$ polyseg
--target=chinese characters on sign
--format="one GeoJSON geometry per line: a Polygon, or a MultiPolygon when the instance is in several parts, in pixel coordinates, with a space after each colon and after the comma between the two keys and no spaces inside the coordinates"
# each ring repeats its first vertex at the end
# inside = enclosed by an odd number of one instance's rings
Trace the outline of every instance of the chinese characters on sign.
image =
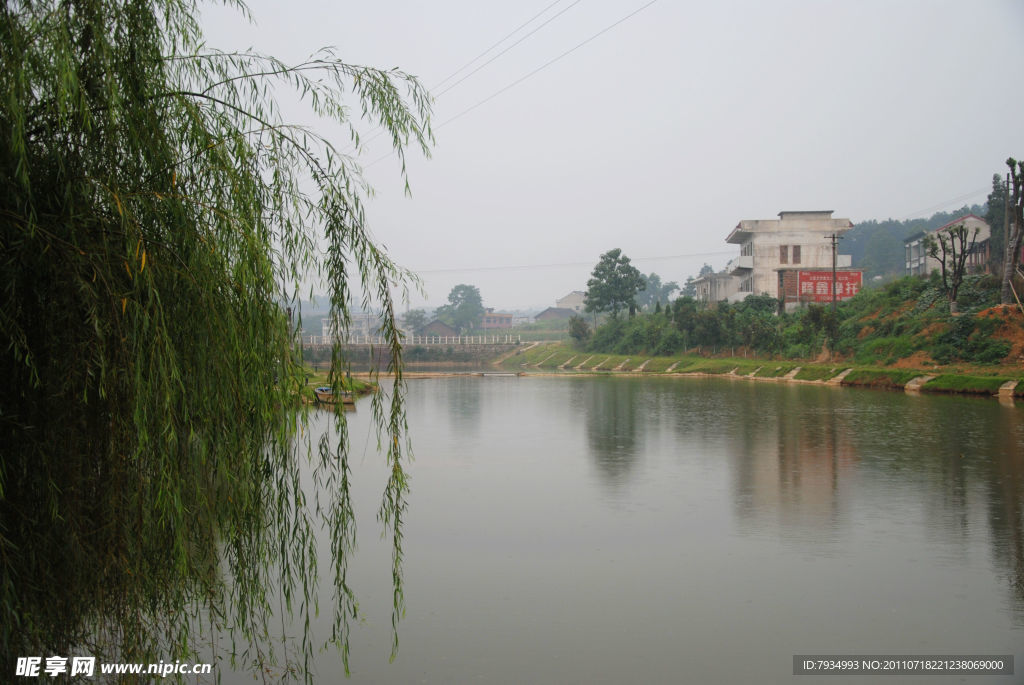
{"type": "MultiPolygon", "coordinates": [[[[798,275],[798,293],[800,301],[828,302],[832,300],[833,272],[823,270],[821,271],[800,271],[798,275]]],[[[836,299],[840,300],[852,297],[862,288],[862,271],[837,271],[835,275],[836,287],[836,299]]]]}

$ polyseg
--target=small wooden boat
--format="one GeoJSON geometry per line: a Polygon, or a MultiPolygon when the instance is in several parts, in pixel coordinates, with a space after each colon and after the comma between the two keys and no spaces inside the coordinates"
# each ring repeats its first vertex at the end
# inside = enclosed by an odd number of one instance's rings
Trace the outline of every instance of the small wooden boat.
{"type": "Polygon", "coordinates": [[[320,386],[313,389],[318,402],[325,404],[337,404],[339,401],[347,405],[354,405],[355,399],[354,394],[348,391],[344,391],[339,394],[335,394],[330,386],[320,386]]]}

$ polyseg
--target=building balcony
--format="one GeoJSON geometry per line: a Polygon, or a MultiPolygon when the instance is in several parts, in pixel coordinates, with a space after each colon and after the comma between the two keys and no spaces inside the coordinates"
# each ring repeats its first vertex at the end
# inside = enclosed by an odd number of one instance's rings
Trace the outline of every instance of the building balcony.
{"type": "Polygon", "coordinates": [[[751,270],[754,268],[753,255],[742,255],[735,258],[728,263],[726,267],[726,272],[735,275],[737,275],[745,270],[751,270]]]}

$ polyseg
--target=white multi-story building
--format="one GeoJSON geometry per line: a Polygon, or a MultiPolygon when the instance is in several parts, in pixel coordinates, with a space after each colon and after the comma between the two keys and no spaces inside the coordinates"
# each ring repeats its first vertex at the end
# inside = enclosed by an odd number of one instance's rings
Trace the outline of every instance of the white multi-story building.
{"type": "MultiPolygon", "coordinates": [[[[766,294],[785,300],[788,309],[808,299],[806,290],[797,292],[814,278],[821,278],[820,271],[833,269],[833,241],[854,226],[848,218],[834,219],[831,210],[818,211],[782,211],[776,220],[742,220],[725,240],[740,247],[740,255],[729,262],[724,271],[695,279],[697,298],[711,304],[725,300],[735,302],[752,295],[766,294]]],[[[835,267],[849,272],[852,260],[850,255],[836,254],[835,267]]],[[[855,285],[836,294],[841,300],[853,295],[859,287],[859,275],[855,285]]],[[[832,285],[825,283],[830,293],[832,285]]]]}
{"type": "MultiPolygon", "coordinates": [[[[779,296],[779,269],[831,269],[833,265],[833,251],[832,236],[839,236],[854,227],[849,219],[832,219],[832,210],[820,211],[780,211],[778,220],[745,220],[740,222],[725,240],[740,247],[740,256],[732,261],[727,268],[730,274],[739,278],[738,300],[751,294],[779,296]]],[[[836,268],[850,268],[851,255],[837,254],[836,268]]]]}

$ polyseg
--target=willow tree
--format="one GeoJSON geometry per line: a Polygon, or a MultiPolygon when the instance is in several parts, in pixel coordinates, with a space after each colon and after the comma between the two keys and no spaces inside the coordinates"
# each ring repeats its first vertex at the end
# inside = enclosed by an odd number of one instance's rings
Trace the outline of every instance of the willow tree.
{"type": "MultiPolygon", "coordinates": [[[[329,286],[332,316],[346,325],[354,300],[380,309],[396,366],[400,361],[392,298],[410,279],[368,235],[361,198],[368,192],[358,164],[360,126],[382,125],[404,167],[407,147],[428,153],[430,98],[416,80],[405,73],[350,66],[326,50],[295,66],[255,53],[220,53],[203,47],[194,0],[11,0],[0,5],[0,138],[0,279],[0,631],[5,669],[13,656],[66,654],[79,650],[130,661],[183,658],[194,644],[196,629],[226,631],[243,647],[265,635],[275,592],[303,625],[316,610],[314,584],[318,576],[312,534],[323,518],[331,525],[335,594],[333,640],[347,659],[348,624],[357,611],[344,571],[354,535],[346,446],[304,445],[297,399],[301,375],[293,327],[284,307],[308,274],[320,274],[329,286]],[[349,155],[312,129],[284,124],[272,96],[285,85],[298,92],[318,116],[340,127],[349,155]],[[312,468],[331,498],[310,502],[300,486],[300,468],[312,468]]],[[[401,528],[406,489],[403,456],[408,451],[399,367],[391,391],[374,400],[373,411],[391,468],[380,514],[394,541],[395,617],[401,612],[401,528]]],[[[306,631],[297,660],[307,662],[317,646],[306,631]]]]}

